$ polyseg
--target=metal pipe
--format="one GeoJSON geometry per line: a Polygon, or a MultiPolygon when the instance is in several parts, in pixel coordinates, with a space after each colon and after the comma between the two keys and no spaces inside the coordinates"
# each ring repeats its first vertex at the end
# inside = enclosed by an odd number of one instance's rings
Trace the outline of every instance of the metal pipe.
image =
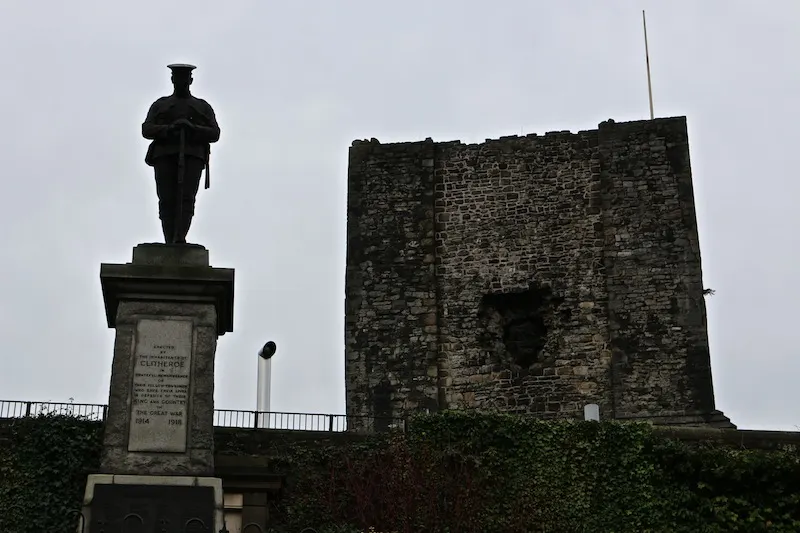
{"type": "Polygon", "coordinates": [[[271,380],[271,360],[276,351],[276,345],[274,341],[269,341],[258,351],[257,390],[257,402],[256,409],[259,418],[257,426],[261,428],[268,427],[268,414],[270,410],[271,380]]]}

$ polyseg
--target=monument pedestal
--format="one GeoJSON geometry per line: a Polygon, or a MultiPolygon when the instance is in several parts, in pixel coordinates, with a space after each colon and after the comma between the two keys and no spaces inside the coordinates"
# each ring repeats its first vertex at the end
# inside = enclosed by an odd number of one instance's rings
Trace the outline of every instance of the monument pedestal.
{"type": "Polygon", "coordinates": [[[116,329],[109,400],[99,474],[89,476],[84,503],[84,515],[89,532],[112,528],[127,516],[132,520],[141,520],[144,532],[160,524],[158,531],[184,531],[191,520],[197,528],[186,531],[218,531],[222,526],[222,481],[214,477],[213,413],[214,363],[217,337],[232,330],[234,270],[209,267],[208,250],[198,245],[143,244],[134,248],[132,264],[101,264],[101,281],[109,327],[116,329]]]}

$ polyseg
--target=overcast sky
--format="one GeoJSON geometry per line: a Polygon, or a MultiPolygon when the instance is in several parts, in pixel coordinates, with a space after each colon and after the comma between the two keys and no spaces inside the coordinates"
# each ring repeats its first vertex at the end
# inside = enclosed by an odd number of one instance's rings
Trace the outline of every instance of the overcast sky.
{"type": "Polygon", "coordinates": [[[656,116],[687,115],[706,286],[717,292],[707,300],[717,406],[743,428],[798,430],[800,394],[798,247],[800,182],[796,157],[800,147],[800,1],[780,1],[445,1],[135,1],[0,2],[0,106],[0,223],[3,254],[0,263],[0,399],[107,402],[114,331],[106,328],[99,279],[100,262],[125,263],[135,244],[161,240],[152,170],[142,162],[147,146],[139,131],[150,102],[170,92],[168,62],[197,64],[193,92],[214,106],[223,134],[212,152],[212,188],[200,193],[190,240],[208,247],[213,266],[236,268],[235,328],[218,341],[215,402],[218,408],[255,409],[256,351],[269,338],[279,344],[273,367],[273,411],[344,413],[343,318],[347,152],[352,139],[376,137],[383,142],[423,140],[476,142],[509,134],[588,129],[609,118],[621,121],[648,118],[641,10],[647,15],[656,116]]]}

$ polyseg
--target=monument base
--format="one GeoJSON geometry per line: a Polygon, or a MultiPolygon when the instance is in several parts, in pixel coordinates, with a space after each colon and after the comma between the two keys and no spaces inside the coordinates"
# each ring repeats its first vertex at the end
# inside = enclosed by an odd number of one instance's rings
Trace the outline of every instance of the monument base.
{"type": "Polygon", "coordinates": [[[181,533],[216,533],[224,529],[222,479],[212,477],[160,476],[94,474],[88,476],[83,505],[83,523],[78,525],[77,533],[96,533],[114,531],[181,533]]]}
{"type": "Polygon", "coordinates": [[[198,245],[140,244],[133,249],[132,262],[124,264],[101,264],[100,276],[109,326],[116,329],[108,407],[99,473],[119,475],[178,476],[213,476],[213,419],[214,367],[217,337],[232,330],[234,270],[210,267],[208,250],[198,245]]]}

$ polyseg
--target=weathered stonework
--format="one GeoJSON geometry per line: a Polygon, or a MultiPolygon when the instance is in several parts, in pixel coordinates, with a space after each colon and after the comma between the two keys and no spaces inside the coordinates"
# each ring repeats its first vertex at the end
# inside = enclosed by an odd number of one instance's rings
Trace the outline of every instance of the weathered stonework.
{"type": "Polygon", "coordinates": [[[623,123],[603,122],[598,130],[500,138],[476,145],[424,142],[382,145],[377,141],[356,141],[350,149],[346,294],[346,370],[348,415],[397,416],[415,409],[473,408],[532,413],[545,417],[578,417],[587,403],[599,403],[603,418],[642,417],[674,423],[731,425],[714,407],[702,280],[685,117],[623,123]]]}
{"type": "Polygon", "coordinates": [[[355,146],[350,153],[350,199],[348,207],[348,220],[357,219],[364,224],[350,225],[348,232],[348,255],[347,284],[358,290],[348,290],[346,319],[347,323],[347,384],[349,413],[367,413],[381,417],[422,406],[433,408],[438,404],[436,285],[434,267],[434,142],[382,146],[380,159],[372,159],[370,144],[355,146]]]}
{"type": "Polygon", "coordinates": [[[207,250],[200,246],[145,244],[134,247],[132,263],[123,264],[102,264],[100,275],[109,326],[116,330],[107,416],[99,474],[167,476],[212,476],[214,471],[213,405],[215,350],[218,336],[232,330],[233,270],[209,267],[207,250]],[[168,370],[176,365],[181,367],[180,372],[168,370]],[[151,339],[152,331],[160,333],[151,339]]]}
{"type": "Polygon", "coordinates": [[[216,344],[216,314],[213,304],[199,304],[125,301],[120,303],[116,325],[116,335],[108,411],[100,473],[106,474],[192,475],[209,476],[213,474],[213,419],[214,363],[216,344]],[[147,452],[130,450],[131,419],[136,417],[131,406],[133,395],[131,386],[135,361],[133,354],[137,324],[142,319],[186,320],[191,322],[193,333],[190,388],[186,406],[188,413],[186,424],[186,449],[178,453],[147,452]]]}

